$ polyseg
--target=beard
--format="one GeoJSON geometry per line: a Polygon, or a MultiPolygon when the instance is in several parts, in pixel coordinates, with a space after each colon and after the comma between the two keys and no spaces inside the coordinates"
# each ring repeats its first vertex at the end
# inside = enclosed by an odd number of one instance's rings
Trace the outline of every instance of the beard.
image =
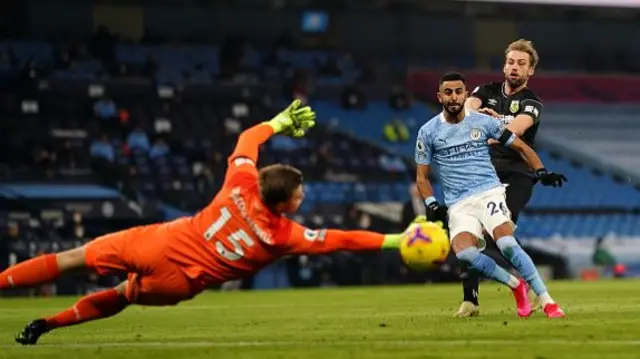
{"type": "Polygon", "coordinates": [[[460,112],[464,110],[464,105],[455,103],[448,103],[450,104],[446,104],[443,109],[444,109],[445,112],[454,117],[458,115],[460,112]],[[453,109],[450,108],[454,106],[457,106],[457,108],[453,109]]]}
{"type": "Polygon", "coordinates": [[[506,80],[510,87],[515,89],[521,86],[525,83],[527,79],[523,77],[514,78],[508,77],[506,77],[506,80]]]}

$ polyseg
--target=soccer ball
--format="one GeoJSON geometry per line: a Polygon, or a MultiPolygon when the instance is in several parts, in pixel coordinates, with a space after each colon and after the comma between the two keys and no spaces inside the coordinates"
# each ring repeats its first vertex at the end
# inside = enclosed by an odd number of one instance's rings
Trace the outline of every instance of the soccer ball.
{"type": "Polygon", "coordinates": [[[448,236],[444,229],[438,224],[431,222],[417,223],[412,225],[403,233],[403,237],[400,244],[400,253],[405,264],[412,269],[417,270],[427,270],[436,268],[447,259],[450,249],[450,244],[448,236]]]}

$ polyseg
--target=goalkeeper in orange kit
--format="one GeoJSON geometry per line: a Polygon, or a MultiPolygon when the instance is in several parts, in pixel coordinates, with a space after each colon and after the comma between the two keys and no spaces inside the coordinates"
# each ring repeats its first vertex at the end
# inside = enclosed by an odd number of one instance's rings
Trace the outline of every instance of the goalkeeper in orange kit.
{"type": "Polygon", "coordinates": [[[236,148],[228,160],[228,167],[222,188],[209,205],[194,216],[181,218],[170,222],[133,228],[99,237],[84,246],[56,254],[49,254],[37,257],[11,267],[0,274],[0,289],[32,287],[57,279],[60,275],[84,269],[94,271],[102,275],[117,272],[128,273],[128,279],[116,287],[85,296],[69,309],[50,317],[33,320],[17,335],[16,341],[22,344],[35,344],[41,335],[54,329],[115,315],[131,304],[148,305],[173,305],[192,298],[209,286],[251,275],[282,256],[293,254],[318,254],[341,250],[365,251],[399,247],[401,234],[382,234],[366,231],[318,230],[308,229],[284,216],[296,211],[304,198],[302,173],[291,166],[276,164],[257,170],[258,148],[274,134],[302,137],[315,123],[315,113],[308,107],[301,107],[299,101],[294,101],[290,106],[271,120],[249,128],[240,135],[236,148]]]}

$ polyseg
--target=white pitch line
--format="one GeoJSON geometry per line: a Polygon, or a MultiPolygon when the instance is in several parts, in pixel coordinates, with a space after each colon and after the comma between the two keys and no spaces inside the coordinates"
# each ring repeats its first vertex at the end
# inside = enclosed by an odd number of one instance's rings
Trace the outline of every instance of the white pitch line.
{"type": "MultiPolygon", "coordinates": [[[[320,341],[247,341],[225,342],[209,342],[205,341],[189,342],[121,342],[91,343],[63,343],[41,344],[31,348],[96,348],[100,347],[131,348],[167,347],[172,348],[187,348],[218,347],[222,348],[235,347],[276,347],[299,346],[342,346],[365,345],[381,345],[404,346],[408,345],[419,346],[425,345],[440,346],[483,345],[515,345],[522,344],[522,341],[497,340],[384,340],[370,339],[372,340],[320,341]]],[[[547,340],[527,341],[527,344],[554,345],[597,346],[640,346],[640,340],[558,340],[547,340]]],[[[17,348],[21,346],[17,345],[0,345],[0,348],[17,348]]]]}

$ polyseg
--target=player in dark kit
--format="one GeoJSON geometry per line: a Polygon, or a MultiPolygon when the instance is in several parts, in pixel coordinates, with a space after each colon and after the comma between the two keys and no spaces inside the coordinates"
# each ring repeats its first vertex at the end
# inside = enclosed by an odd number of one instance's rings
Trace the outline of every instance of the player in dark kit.
{"type": "MultiPolygon", "coordinates": [[[[476,88],[465,103],[466,108],[493,116],[528,145],[535,149],[535,139],[539,126],[539,120],[543,110],[543,105],[538,97],[527,86],[528,80],[534,73],[539,60],[538,54],[530,41],[520,39],[510,44],[505,51],[505,62],[504,69],[505,81],[486,84],[476,88]]],[[[492,146],[491,151],[492,161],[501,182],[508,185],[506,189],[506,203],[512,215],[512,220],[516,223],[520,213],[531,198],[534,185],[539,178],[542,185],[549,186],[561,186],[566,179],[562,175],[541,176],[545,173],[534,173],[519,153],[512,149],[502,146],[492,146]]],[[[478,291],[480,278],[478,273],[468,270],[467,266],[462,263],[463,273],[464,302],[454,316],[463,317],[479,315],[478,291]]],[[[490,248],[488,252],[503,265],[509,265],[507,260],[502,257],[501,251],[490,248]]],[[[486,241],[489,247],[495,246],[492,241],[486,241]]]]}

